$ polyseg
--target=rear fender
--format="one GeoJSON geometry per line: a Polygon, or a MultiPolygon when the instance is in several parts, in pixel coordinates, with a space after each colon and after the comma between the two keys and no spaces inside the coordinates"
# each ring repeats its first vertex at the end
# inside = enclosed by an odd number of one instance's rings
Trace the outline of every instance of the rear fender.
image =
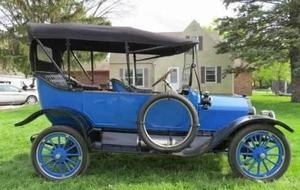
{"type": "Polygon", "coordinates": [[[73,127],[79,130],[82,134],[85,140],[87,140],[89,132],[92,128],[92,124],[88,118],[82,114],[75,110],[64,108],[51,108],[49,109],[43,109],[36,112],[32,114],[25,119],[15,124],[16,127],[25,125],[33,121],[43,115],[47,115],[46,116],[50,121],[53,125],[63,125],[73,127]]]}

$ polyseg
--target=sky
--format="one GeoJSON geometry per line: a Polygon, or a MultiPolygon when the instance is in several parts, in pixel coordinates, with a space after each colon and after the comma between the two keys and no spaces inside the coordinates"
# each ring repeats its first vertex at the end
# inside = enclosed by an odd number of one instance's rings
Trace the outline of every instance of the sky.
{"type": "Polygon", "coordinates": [[[201,26],[210,26],[215,19],[220,17],[233,15],[232,9],[226,9],[224,5],[221,0],[129,0],[132,4],[131,11],[126,12],[119,16],[115,16],[111,18],[112,24],[115,26],[129,26],[138,28],[154,32],[170,32],[183,31],[188,24],[193,20],[195,20],[199,22],[201,26]]]}

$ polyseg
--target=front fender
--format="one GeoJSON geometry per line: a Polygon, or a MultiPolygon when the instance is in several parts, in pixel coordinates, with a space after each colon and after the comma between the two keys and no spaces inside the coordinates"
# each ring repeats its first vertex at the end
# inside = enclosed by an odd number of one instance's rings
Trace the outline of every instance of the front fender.
{"type": "Polygon", "coordinates": [[[266,116],[260,115],[248,115],[250,116],[245,116],[237,119],[237,120],[234,121],[226,127],[219,131],[215,133],[213,140],[211,144],[211,148],[213,148],[217,146],[219,144],[226,139],[235,132],[244,127],[247,126],[255,124],[265,124],[270,125],[275,127],[278,126],[292,133],[295,131],[286,124],[280,121],[266,116]]]}
{"type": "Polygon", "coordinates": [[[294,132],[294,130],[284,123],[275,119],[273,119],[269,117],[261,115],[251,115],[247,116],[241,117],[231,123],[226,127],[214,133],[214,134],[211,141],[204,146],[202,145],[189,150],[185,150],[180,153],[184,156],[195,156],[203,153],[212,151],[215,148],[230,137],[233,133],[243,128],[244,127],[255,124],[265,124],[269,125],[274,126],[274,127],[279,126],[285,129],[290,132],[294,132]]]}
{"type": "Polygon", "coordinates": [[[25,125],[33,121],[39,117],[43,115],[46,115],[47,117],[53,125],[65,125],[73,127],[79,129],[85,139],[88,139],[88,133],[92,127],[92,124],[88,118],[80,113],[78,111],[66,108],[51,108],[47,109],[43,109],[36,112],[32,114],[23,120],[15,124],[16,127],[25,125]]]}

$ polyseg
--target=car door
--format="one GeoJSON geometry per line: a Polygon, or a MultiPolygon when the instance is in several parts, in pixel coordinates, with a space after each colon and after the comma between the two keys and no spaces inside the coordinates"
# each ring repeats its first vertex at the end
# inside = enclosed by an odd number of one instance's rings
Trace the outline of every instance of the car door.
{"type": "Polygon", "coordinates": [[[22,93],[21,89],[18,88],[14,86],[10,85],[1,85],[0,88],[1,93],[0,98],[0,103],[3,104],[20,104],[25,102],[27,97],[26,96],[26,95],[22,93]]]}
{"type": "Polygon", "coordinates": [[[6,89],[6,85],[0,85],[0,105],[7,104],[8,102],[6,89]]]}
{"type": "Polygon", "coordinates": [[[132,129],[136,129],[137,116],[141,108],[144,104],[151,96],[151,94],[144,93],[122,92],[111,92],[89,91],[83,91],[83,109],[84,113],[88,115],[95,125],[104,128],[132,129]]]}

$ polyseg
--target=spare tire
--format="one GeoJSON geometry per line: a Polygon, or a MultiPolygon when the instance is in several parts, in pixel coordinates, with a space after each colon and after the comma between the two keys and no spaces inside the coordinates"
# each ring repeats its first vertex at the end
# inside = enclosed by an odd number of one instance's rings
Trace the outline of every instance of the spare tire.
{"type": "MultiPolygon", "coordinates": [[[[180,95],[174,94],[160,94],[151,98],[145,103],[140,112],[138,118],[138,131],[141,138],[146,145],[151,148],[160,152],[170,153],[173,152],[178,152],[188,147],[198,134],[199,124],[199,120],[197,112],[194,106],[184,97],[180,95]],[[172,138],[170,137],[170,133],[178,136],[177,131],[186,127],[181,125],[183,120],[186,124],[188,128],[185,128],[185,132],[182,132],[180,137],[175,137],[183,140],[172,145],[172,138]],[[154,140],[150,135],[150,133],[163,138],[163,134],[170,139],[169,144],[164,143],[162,144],[158,143],[159,140],[154,140]],[[153,124],[148,121],[147,115],[151,115],[151,111],[152,107],[154,110],[151,119],[161,120],[159,121],[153,121],[158,123],[153,124]],[[148,132],[147,127],[148,125],[153,127],[152,131],[148,132]],[[164,126],[159,124],[165,121],[170,122],[164,126]],[[177,126],[172,127],[175,122],[177,126]],[[187,133],[186,135],[182,136],[182,133],[187,133]],[[189,120],[185,120],[187,116],[189,120]],[[167,128],[166,126],[170,127],[172,128],[167,128]],[[172,110],[165,110],[170,109],[172,110]]],[[[167,138],[162,141],[166,142],[167,138]]]]}

